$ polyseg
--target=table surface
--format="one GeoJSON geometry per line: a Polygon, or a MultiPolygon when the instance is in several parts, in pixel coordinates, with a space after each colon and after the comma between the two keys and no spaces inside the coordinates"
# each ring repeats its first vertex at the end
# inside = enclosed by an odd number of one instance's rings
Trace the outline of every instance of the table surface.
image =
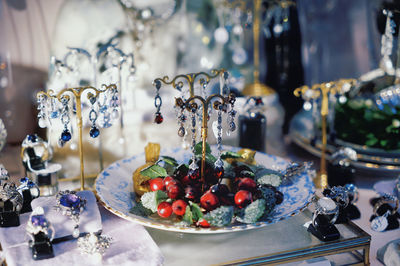
{"type": "MultiPolygon", "coordinates": [[[[382,265],[376,258],[376,251],[385,244],[392,240],[400,238],[400,229],[383,232],[375,232],[370,229],[369,219],[372,214],[372,206],[369,205],[369,199],[378,195],[372,189],[373,184],[378,181],[384,180],[381,176],[377,177],[374,173],[371,174],[365,173],[355,179],[355,184],[361,188],[358,206],[361,211],[361,218],[353,221],[371,236],[370,261],[372,265],[382,265]]],[[[166,239],[162,232],[158,232],[152,229],[147,229],[161,249],[166,258],[166,264],[179,264],[179,254],[182,251],[176,250],[176,247],[170,243],[173,239],[178,240],[182,238],[182,234],[174,234],[166,239]]],[[[16,146],[8,146],[0,153],[0,164],[4,164],[10,174],[15,179],[20,178],[23,172],[23,168],[20,162],[19,155],[20,147],[16,146]]],[[[318,167],[318,159],[292,146],[286,146],[287,148],[283,150],[269,150],[269,153],[294,160],[311,160],[317,163],[316,168],[318,167]]],[[[265,230],[269,233],[277,225],[272,225],[262,229],[258,229],[242,233],[249,236],[245,237],[250,241],[253,234],[257,234],[258,230],[265,230]]],[[[248,257],[252,256],[251,250],[245,248],[245,244],[239,243],[240,249],[237,251],[244,254],[248,257]]],[[[215,252],[220,252],[219,246],[223,245],[223,239],[218,241],[218,237],[212,248],[204,246],[204,248],[211,248],[215,252]]],[[[290,228],[291,234],[300,234],[304,233],[305,228],[290,228]]],[[[272,251],[279,247],[269,246],[260,242],[259,244],[265,246],[272,251]]],[[[290,219],[299,219],[298,222],[305,217],[301,214],[290,219]]],[[[206,264],[207,256],[198,259],[204,264],[206,264]]],[[[286,231],[278,234],[280,232],[271,232],[271,234],[280,235],[284,235],[286,231]]],[[[183,238],[191,239],[191,236],[183,236],[183,238]]],[[[290,222],[290,220],[279,222],[284,223],[290,222]]],[[[193,250],[193,254],[197,253],[193,250]]],[[[274,238],[269,238],[269,241],[274,238]]]]}

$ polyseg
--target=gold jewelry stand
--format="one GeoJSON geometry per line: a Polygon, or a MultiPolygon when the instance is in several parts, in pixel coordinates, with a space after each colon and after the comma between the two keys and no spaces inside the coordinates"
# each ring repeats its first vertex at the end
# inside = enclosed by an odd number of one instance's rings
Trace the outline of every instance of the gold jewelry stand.
{"type": "MultiPolygon", "coordinates": [[[[260,77],[259,79],[260,71],[260,36],[261,14],[262,0],[254,0],[253,19],[253,59],[254,63],[253,76],[253,83],[246,85],[242,93],[247,96],[261,96],[270,95],[276,93],[274,89],[260,82],[260,77]]],[[[274,4],[279,4],[283,8],[287,8],[296,3],[292,1],[268,1],[274,4]]]]}
{"type": "Polygon", "coordinates": [[[327,117],[329,113],[329,96],[332,94],[344,94],[343,88],[345,84],[349,84],[351,86],[355,85],[356,80],[352,79],[341,79],[341,80],[330,82],[318,84],[314,84],[311,88],[305,85],[298,88],[294,90],[294,95],[297,97],[303,96],[308,97],[315,100],[319,98],[322,98],[320,115],[321,113],[321,124],[322,142],[320,164],[320,170],[318,171],[316,179],[314,181],[316,187],[324,189],[328,187],[328,176],[326,164],[326,157],[327,135],[327,127],[326,123],[327,117]]]}
{"type": "Polygon", "coordinates": [[[53,90],[48,90],[48,92],[41,91],[37,93],[37,97],[43,95],[47,97],[56,99],[61,102],[62,97],[66,97],[69,100],[72,94],[75,98],[76,102],[76,122],[78,130],[78,137],[79,141],[78,144],[78,148],[80,160],[80,190],[85,190],[84,164],[83,157],[83,151],[82,130],[83,126],[82,119],[81,98],[84,92],[87,91],[87,99],[89,100],[93,97],[97,98],[99,94],[104,92],[110,89],[116,89],[116,84],[112,84],[107,86],[103,85],[104,89],[97,89],[91,86],[72,88],[67,88],[62,90],[55,95],[53,90]]]}
{"type": "Polygon", "coordinates": [[[197,109],[197,105],[194,100],[199,100],[203,106],[202,119],[202,128],[201,132],[202,144],[202,151],[201,174],[201,178],[204,182],[205,165],[206,157],[206,143],[208,132],[208,109],[212,99],[218,98],[222,100],[222,104],[227,104],[225,103],[229,100],[220,94],[215,94],[211,95],[205,99],[202,97],[194,94],[194,82],[198,77],[203,76],[199,81],[200,85],[213,79],[219,76],[222,76],[225,71],[223,68],[219,70],[212,70],[211,75],[204,72],[184,74],[179,75],[175,77],[170,81],[168,76],[164,76],[162,79],[158,78],[154,80],[154,83],[158,81],[168,85],[171,85],[175,88],[181,91],[184,84],[183,81],[178,81],[178,79],[182,79],[186,80],[189,86],[190,98],[185,101],[181,98],[177,98],[177,100],[181,99],[187,107],[190,112],[192,107],[193,108],[197,109]]]}

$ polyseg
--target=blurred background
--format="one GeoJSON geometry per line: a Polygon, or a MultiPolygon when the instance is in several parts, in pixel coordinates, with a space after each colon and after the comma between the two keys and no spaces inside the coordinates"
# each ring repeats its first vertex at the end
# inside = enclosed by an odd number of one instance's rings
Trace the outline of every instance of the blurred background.
{"type": "MultiPolygon", "coordinates": [[[[284,136],[288,134],[291,119],[303,106],[302,100],[293,96],[293,90],[302,85],[307,85],[345,78],[357,79],[370,72],[379,68],[382,56],[381,39],[385,31],[387,18],[382,11],[386,8],[396,10],[398,5],[395,1],[367,0],[326,0],[261,1],[261,8],[255,9],[257,1],[189,0],[0,0],[0,117],[7,132],[7,146],[19,145],[27,134],[38,133],[55,148],[55,160],[68,160],[71,165],[77,164],[77,139],[73,136],[72,142],[62,149],[56,145],[63,125],[59,123],[45,130],[38,127],[36,94],[39,90],[52,89],[56,91],[68,86],[92,85],[97,86],[104,82],[120,82],[122,91],[121,98],[124,114],[122,126],[102,129],[102,140],[91,141],[87,135],[84,140],[86,146],[88,171],[98,172],[98,156],[102,156],[107,165],[117,159],[142,152],[148,141],[159,142],[164,146],[178,146],[182,142],[176,133],[177,129],[172,98],[179,93],[171,88],[161,90],[165,123],[154,125],[154,100],[155,90],[151,81],[159,77],[224,68],[230,72],[229,84],[232,90],[240,97],[245,87],[253,82],[254,62],[254,18],[259,13],[260,21],[256,31],[260,39],[259,50],[259,65],[260,81],[274,90],[273,94],[255,95],[263,97],[264,103],[263,111],[267,119],[267,137],[269,141],[265,151],[284,156],[284,136]],[[98,54],[97,60],[101,60],[102,47],[110,47],[127,55],[133,55],[127,66],[120,66],[118,74],[108,69],[107,63],[101,63],[93,69],[93,58],[98,54]],[[72,48],[79,52],[71,55],[72,48]],[[103,154],[97,155],[99,147],[103,154]]],[[[396,63],[397,35],[398,28],[394,25],[391,42],[394,51],[388,54],[391,61],[396,63]]],[[[236,133],[223,138],[225,144],[238,145],[240,136],[236,133]]],[[[237,107],[239,113],[244,111],[245,97],[238,99],[237,107]]],[[[394,11],[393,24],[398,24],[398,14],[394,11]]],[[[87,133],[91,125],[88,121],[85,125],[87,133]]],[[[75,174],[76,169],[71,169],[69,175],[75,174]]],[[[209,142],[216,143],[212,135],[209,142]]]]}

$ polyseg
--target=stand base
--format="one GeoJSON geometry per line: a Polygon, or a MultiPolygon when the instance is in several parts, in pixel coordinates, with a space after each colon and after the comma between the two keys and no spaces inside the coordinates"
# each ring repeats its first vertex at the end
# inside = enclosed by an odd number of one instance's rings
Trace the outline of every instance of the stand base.
{"type": "Polygon", "coordinates": [[[54,257],[54,254],[52,245],[48,237],[41,232],[34,236],[35,242],[31,244],[32,254],[32,258],[35,260],[39,260],[46,259],[54,257]]]}
{"type": "Polygon", "coordinates": [[[249,84],[245,86],[244,90],[242,91],[243,95],[250,96],[264,96],[274,94],[276,93],[276,91],[270,87],[264,84],[257,82],[255,83],[249,84]]]}
{"type": "Polygon", "coordinates": [[[15,227],[20,225],[19,214],[16,212],[3,212],[1,213],[0,214],[0,227],[15,227]]]}
{"type": "Polygon", "coordinates": [[[331,224],[327,226],[316,226],[316,227],[312,224],[310,224],[308,228],[308,231],[311,233],[321,241],[326,242],[336,240],[340,238],[340,234],[336,227],[335,226],[331,224]]]}
{"type": "Polygon", "coordinates": [[[361,214],[358,208],[358,207],[353,204],[349,204],[344,210],[347,214],[347,217],[351,220],[359,219],[361,216],[361,214]]]}

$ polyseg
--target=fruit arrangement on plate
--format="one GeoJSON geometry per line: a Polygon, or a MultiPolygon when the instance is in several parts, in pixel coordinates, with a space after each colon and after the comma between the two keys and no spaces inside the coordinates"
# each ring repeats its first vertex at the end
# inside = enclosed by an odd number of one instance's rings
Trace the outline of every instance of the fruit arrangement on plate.
{"type": "MultiPolygon", "coordinates": [[[[292,165],[284,171],[276,171],[257,164],[254,159],[255,151],[243,149],[236,152],[226,151],[221,154],[221,158],[224,164],[222,168],[215,168],[213,163],[217,160],[211,153],[210,146],[207,146],[205,174],[202,180],[200,173],[200,168],[191,169],[192,160],[180,165],[174,158],[167,156],[159,156],[159,147],[153,146],[150,153],[148,147],[146,149],[146,164],[136,170],[133,175],[134,189],[137,196],[137,204],[132,208],[131,213],[141,216],[157,217],[163,219],[170,219],[179,226],[195,226],[204,228],[213,227],[221,227],[239,223],[250,224],[266,218],[276,206],[282,203],[284,199],[283,193],[278,188],[285,182],[290,182],[290,176],[304,170],[304,166],[292,165]]],[[[199,167],[201,163],[201,142],[195,146],[195,162],[199,167]]]]}

